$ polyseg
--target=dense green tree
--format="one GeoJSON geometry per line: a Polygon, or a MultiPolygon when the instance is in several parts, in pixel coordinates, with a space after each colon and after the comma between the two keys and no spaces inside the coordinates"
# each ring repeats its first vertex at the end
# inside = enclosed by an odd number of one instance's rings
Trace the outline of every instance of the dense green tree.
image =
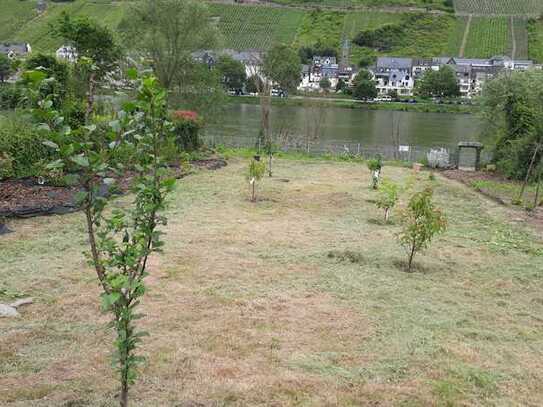
{"type": "Polygon", "coordinates": [[[327,93],[331,88],[331,84],[330,80],[326,77],[320,80],[319,85],[322,90],[327,93]]]}
{"type": "Polygon", "coordinates": [[[376,82],[374,81],[370,72],[366,70],[361,70],[357,75],[354,81],[353,95],[356,99],[363,100],[373,99],[373,98],[377,97],[378,93],[376,86],[376,82]]]}
{"type": "Polygon", "coordinates": [[[250,93],[257,93],[260,91],[258,90],[262,88],[262,79],[257,75],[251,75],[247,80],[246,87],[246,91],[250,93]]]}
{"type": "Polygon", "coordinates": [[[301,62],[299,57],[295,50],[288,46],[283,44],[279,44],[271,48],[267,53],[264,59],[262,71],[267,78],[276,83],[283,89],[288,90],[296,89],[301,80],[301,62]]]}
{"type": "Polygon", "coordinates": [[[12,69],[12,67],[10,59],[4,54],[0,54],[0,82],[5,82],[5,81],[10,74],[12,69]]]}
{"type": "Polygon", "coordinates": [[[456,75],[452,67],[444,65],[437,71],[431,70],[427,70],[419,81],[417,82],[415,92],[422,97],[456,97],[460,96],[460,90],[456,76],[456,75]]]}
{"type": "Polygon", "coordinates": [[[375,57],[370,55],[363,55],[359,61],[358,66],[361,68],[367,68],[373,64],[375,63],[375,57]]]}
{"type": "Polygon", "coordinates": [[[25,62],[24,67],[28,70],[34,70],[38,69],[47,74],[47,77],[52,77],[56,79],[60,84],[64,85],[68,82],[69,78],[69,70],[68,65],[60,61],[54,56],[41,53],[31,55],[25,62]]]}
{"type": "Polygon", "coordinates": [[[196,62],[192,56],[193,52],[204,49],[213,49],[218,45],[219,33],[212,21],[207,5],[203,2],[192,0],[143,0],[134,4],[121,24],[120,28],[126,43],[134,53],[140,53],[150,60],[154,71],[163,86],[168,89],[171,101],[178,105],[194,110],[198,110],[201,114],[209,113],[208,118],[222,104],[224,93],[219,74],[214,70],[208,69],[207,65],[196,62]]]}
{"type": "Polygon", "coordinates": [[[505,72],[485,84],[481,101],[484,116],[487,124],[486,129],[487,136],[495,142],[494,159],[499,170],[507,176],[516,179],[525,179],[535,177],[534,169],[537,167],[543,156],[543,71],[528,71],[526,72],[505,72]]]}
{"type": "Polygon", "coordinates": [[[219,58],[216,64],[216,68],[220,72],[221,76],[221,80],[226,89],[229,90],[233,89],[238,90],[243,88],[247,80],[247,77],[245,67],[242,63],[233,59],[232,57],[226,55],[219,58]]]}
{"type": "Polygon", "coordinates": [[[336,92],[341,92],[345,91],[348,87],[347,83],[342,79],[340,78],[337,83],[335,88],[336,92]]]}
{"type": "Polygon", "coordinates": [[[194,67],[193,59],[191,53],[199,50],[215,48],[218,43],[218,31],[211,22],[208,7],[202,2],[191,0],[144,0],[135,4],[121,24],[121,29],[127,42],[135,51],[142,51],[152,59],[154,70],[162,84],[169,89],[173,89],[184,75],[194,67]]]}
{"type": "Polygon", "coordinates": [[[302,63],[307,64],[311,64],[314,56],[318,56],[335,57],[337,58],[338,54],[335,48],[323,46],[321,43],[317,43],[312,46],[303,46],[299,48],[298,53],[302,63]]]}
{"type": "Polygon", "coordinates": [[[51,30],[54,35],[67,41],[76,48],[79,58],[88,58],[96,68],[95,76],[99,77],[114,69],[121,55],[121,49],[118,44],[112,31],[107,27],[87,17],[72,17],[64,11],[61,18],[55,25],[51,26],[51,30]]]}

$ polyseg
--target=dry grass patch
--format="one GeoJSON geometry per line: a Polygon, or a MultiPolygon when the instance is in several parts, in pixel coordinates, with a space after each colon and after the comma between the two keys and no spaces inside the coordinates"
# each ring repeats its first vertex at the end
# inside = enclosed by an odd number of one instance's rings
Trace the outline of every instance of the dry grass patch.
{"type": "MultiPolygon", "coordinates": [[[[528,405],[542,396],[543,369],[537,361],[543,351],[543,305],[541,244],[530,230],[511,223],[506,209],[487,201],[465,187],[445,179],[434,180],[435,197],[450,219],[450,230],[416,261],[423,272],[407,275],[394,265],[406,258],[394,238],[399,224],[381,225],[374,221],[382,215],[372,202],[376,194],[369,189],[370,175],[363,164],[314,161],[277,160],[276,177],[290,181],[262,180],[258,203],[250,203],[241,160],[233,160],[228,167],[214,172],[200,172],[181,181],[171,201],[165,253],[152,258],[142,324],[151,334],[141,350],[149,358],[132,396],[137,406],[394,406],[499,404],[504,405],[528,405]]],[[[11,406],[114,406],[117,381],[109,366],[112,333],[105,328],[107,318],[99,313],[97,280],[80,255],[85,246],[81,214],[15,221],[9,226],[16,231],[0,240],[5,278],[0,279],[0,302],[20,293],[36,298],[19,319],[0,321],[0,404],[11,406]]],[[[404,168],[385,167],[383,175],[403,185],[412,174],[404,168]]],[[[425,174],[419,174],[418,187],[430,182],[425,174]]]]}

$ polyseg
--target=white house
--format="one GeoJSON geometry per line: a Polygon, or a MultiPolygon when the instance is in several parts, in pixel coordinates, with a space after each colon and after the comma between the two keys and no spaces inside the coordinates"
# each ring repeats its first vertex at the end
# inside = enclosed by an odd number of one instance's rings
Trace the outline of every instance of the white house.
{"type": "Polygon", "coordinates": [[[63,45],[63,46],[58,49],[57,48],[56,55],[57,59],[61,60],[65,60],[71,63],[73,63],[77,61],[78,55],[77,51],[74,47],[63,45]]]}
{"type": "Polygon", "coordinates": [[[370,68],[376,82],[376,85],[379,95],[387,95],[394,92],[401,96],[409,96],[413,95],[415,80],[413,76],[413,58],[378,57],[375,66],[370,68]]]}
{"type": "Polygon", "coordinates": [[[0,52],[8,56],[8,58],[13,59],[23,57],[27,55],[32,52],[30,44],[26,43],[0,43],[0,52]]]}

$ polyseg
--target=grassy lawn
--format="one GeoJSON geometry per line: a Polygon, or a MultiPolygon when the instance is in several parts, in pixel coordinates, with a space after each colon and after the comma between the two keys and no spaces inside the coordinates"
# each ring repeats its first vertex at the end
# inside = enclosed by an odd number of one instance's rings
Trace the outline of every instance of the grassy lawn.
{"type": "MultiPolygon", "coordinates": [[[[484,405],[537,405],[542,398],[543,306],[543,244],[530,228],[512,222],[511,212],[491,202],[457,182],[444,179],[429,181],[427,172],[418,175],[417,188],[432,183],[436,200],[449,218],[450,228],[417,262],[418,273],[406,274],[398,266],[406,257],[394,239],[398,224],[382,225],[382,211],[375,209],[368,171],[364,164],[306,160],[278,160],[274,179],[264,179],[256,205],[248,202],[248,190],[243,174],[246,162],[234,157],[226,168],[215,172],[200,172],[179,182],[170,206],[165,253],[152,259],[142,323],[152,335],[144,340],[143,353],[150,358],[133,393],[135,406],[198,405],[237,406],[484,405]]],[[[22,310],[22,318],[0,320],[0,404],[8,406],[53,406],[114,405],[116,381],[109,367],[112,334],[105,326],[108,319],[99,312],[97,283],[80,252],[86,247],[81,213],[64,216],[11,221],[14,233],[0,237],[0,257],[3,261],[0,303],[22,295],[34,296],[35,303],[22,310]]],[[[409,169],[385,166],[384,175],[404,184],[412,175],[409,169]]]]}

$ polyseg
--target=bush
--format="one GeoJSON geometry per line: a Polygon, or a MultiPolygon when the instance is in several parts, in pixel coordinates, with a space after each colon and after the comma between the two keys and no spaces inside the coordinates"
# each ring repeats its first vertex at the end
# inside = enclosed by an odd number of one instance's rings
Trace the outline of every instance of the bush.
{"type": "Polygon", "coordinates": [[[9,119],[1,123],[0,132],[0,157],[4,157],[4,171],[0,171],[0,176],[7,177],[7,176],[22,177],[43,175],[43,163],[52,160],[54,153],[42,143],[47,140],[35,131],[30,125],[25,123],[18,119],[9,119]],[[7,164],[5,160],[11,160],[11,168],[8,172],[6,169],[7,164]]]}
{"type": "Polygon", "coordinates": [[[399,199],[398,187],[394,182],[384,180],[382,184],[376,204],[377,207],[384,210],[384,218],[385,222],[388,222],[390,212],[394,207],[397,203],[399,199]]]}
{"type": "Polygon", "coordinates": [[[10,84],[4,84],[0,86],[0,110],[11,110],[21,106],[24,100],[23,88],[16,85],[10,84]]]}
{"type": "Polygon", "coordinates": [[[382,167],[383,166],[382,159],[379,155],[376,158],[368,160],[367,165],[372,174],[372,188],[374,189],[378,189],[379,180],[382,167]]]}
{"type": "Polygon", "coordinates": [[[177,111],[173,113],[173,119],[175,128],[174,132],[176,137],[176,143],[180,151],[193,151],[198,149],[202,146],[199,137],[199,132],[202,127],[202,122],[197,113],[192,111],[177,111]]]}
{"type": "Polygon", "coordinates": [[[246,175],[246,178],[249,182],[251,186],[251,201],[256,202],[256,183],[261,180],[264,175],[266,170],[266,166],[264,162],[262,162],[258,159],[252,159],[249,165],[248,171],[246,175]]]}

